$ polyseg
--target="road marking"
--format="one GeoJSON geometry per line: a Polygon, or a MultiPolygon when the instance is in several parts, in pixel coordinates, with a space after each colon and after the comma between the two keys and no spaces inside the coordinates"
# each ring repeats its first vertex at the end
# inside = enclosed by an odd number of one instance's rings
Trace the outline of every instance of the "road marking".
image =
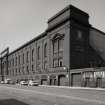
{"type": "Polygon", "coordinates": [[[24,89],[20,88],[22,89],[14,87],[0,86],[1,87],[12,88],[10,89],[18,90],[26,92],[29,92],[39,94],[50,96],[58,97],[63,98],[71,99],[75,100],[76,99],[77,100],[89,102],[103,104],[105,104],[105,102],[103,101],[98,100],[94,100],[83,98],[71,96],[65,95],[60,95],[52,93],[47,93],[33,90],[24,89]]]}

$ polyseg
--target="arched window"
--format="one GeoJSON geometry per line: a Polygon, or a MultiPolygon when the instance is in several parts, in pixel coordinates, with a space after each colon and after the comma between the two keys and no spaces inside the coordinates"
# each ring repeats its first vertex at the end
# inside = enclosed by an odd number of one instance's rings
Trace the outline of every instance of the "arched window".
{"type": "Polygon", "coordinates": [[[38,61],[40,58],[40,47],[39,45],[37,53],[38,57],[38,61]]]}
{"type": "Polygon", "coordinates": [[[18,57],[18,63],[20,66],[20,54],[18,57]]]}
{"type": "Polygon", "coordinates": [[[52,39],[53,49],[53,56],[56,58],[53,58],[53,67],[57,67],[58,66],[62,67],[63,65],[63,53],[62,55],[63,51],[63,44],[64,38],[64,34],[57,33],[57,35],[56,33],[52,39]]]}
{"type": "Polygon", "coordinates": [[[29,58],[29,52],[27,50],[26,57],[26,61],[28,64],[29,60],[28,62],[29,59],[28,56],[29,58]]]}
{"type": "Polygon", "coordinates": [[[34,61],[34,49],[32,49],[32,61],[34,61]]]}
{"type": "Polygon", "coordinates": [[[44,57],[47,57],[47,42],[44,46],[44,57]]]}
{"type": "Polygon", "coordinates": [[[23,65],[24,63],[24,52],[23,54],[23,65]]]}
{"type": "Polygon", "coordinates": [[[15,64],[17,67],[17,56],[15,60],[15,64]]]}

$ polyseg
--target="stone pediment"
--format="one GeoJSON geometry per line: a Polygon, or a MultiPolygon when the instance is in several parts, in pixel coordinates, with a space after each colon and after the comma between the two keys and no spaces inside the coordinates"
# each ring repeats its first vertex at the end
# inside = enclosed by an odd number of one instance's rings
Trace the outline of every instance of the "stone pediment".
{"type": "Polygon", "coordinates": [[[53,36],[52,41],[58,40],[56,39],[60,39],[64,37],[64,34],[57,33],[53,36]]]}

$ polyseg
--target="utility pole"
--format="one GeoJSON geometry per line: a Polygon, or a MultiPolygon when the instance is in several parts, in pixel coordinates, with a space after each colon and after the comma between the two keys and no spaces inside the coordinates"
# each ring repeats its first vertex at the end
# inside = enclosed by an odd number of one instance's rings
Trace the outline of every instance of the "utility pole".
{"type": "Polygon", "coordinates": [[[0,60],[1,58],[1,80],[4,81],[4,69],[3,71],[5,64],[4,66],[3,59],[5,56],[6,58],[6,74],[8,74],[8,60],[9,48],[8,47],[0,53],[1,57],[0,60]]]}

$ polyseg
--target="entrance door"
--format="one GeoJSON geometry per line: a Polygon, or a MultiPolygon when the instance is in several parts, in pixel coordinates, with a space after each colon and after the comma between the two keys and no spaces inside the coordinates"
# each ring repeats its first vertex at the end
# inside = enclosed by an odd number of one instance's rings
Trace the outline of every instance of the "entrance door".
{"type": "Polygon", "coordinates": [[[50,79],[50,85],[56,85],[56,79],[50,79]]]}
{"type": "Polygon", "coordinates": [[[101,87],[102,85],[102,79],[101,78],[97,78],[96,83],[96,87],[101,87]]]}
{"type": "Polygon", "coordinates": [[[64,76],[66,75],[59,75],[58,78],[58,85],[61,86],[65,86],[67,81],[66,77],[64,76]]]}
{"type": "Polygon", "coordinates": [[[89,87],[89,78],[85,78],[85,86],[88,87],[89,87]]]}
{"type": "Polygon", "coordinates": [[[47,79],[42,79],[41,82],[42,85],[47,85],[47,79]]]}
{"type": "Polygon", "coordinates": [[[72,75],[72,86],[75,86],[80,87],[81,85],[81,73],[75,73],[73,74],[72,75]]]}

